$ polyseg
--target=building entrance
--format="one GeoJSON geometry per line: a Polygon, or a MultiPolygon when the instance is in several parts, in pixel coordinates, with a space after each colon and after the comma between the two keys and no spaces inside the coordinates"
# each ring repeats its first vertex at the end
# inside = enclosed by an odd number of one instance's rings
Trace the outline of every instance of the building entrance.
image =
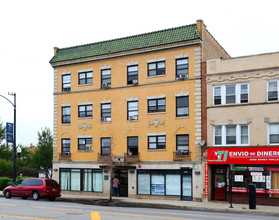
{"type": "Polygon", "coordinates": [[[128,169],[117,169],[116,171],[115,169],[115,174],[117,174],[120,182],[119,191],[119,196],[122,197],[128,197],[128,169]]]}

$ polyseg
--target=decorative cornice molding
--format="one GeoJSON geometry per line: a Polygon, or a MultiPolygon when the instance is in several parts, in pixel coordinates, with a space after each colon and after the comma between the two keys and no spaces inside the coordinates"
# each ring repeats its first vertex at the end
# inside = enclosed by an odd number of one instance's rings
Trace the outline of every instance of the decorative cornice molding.
{"type": "Polygon", "coordinates": [[[81,102],[83,103],[78,103],[78,105],[93,105],[93,102],[81,102]]]}
{"type": "Polygon", "coordinates": [[[71,71],[65,71],[60,73],[62,74],[60,75],[64,75],[71,74],[71,71]]]}
{"type": "Polygon", "coordinates": [[[93,68],[90,68],[86,69],[78,70],[78,73],[86,72],[93,71],[93,68]]]}
{"type": "Polygon", "coordinates": [[[155,95],[153,96],[147,96],[147,99],[155,99],[164,98],[167,96],[165,95],[155,95]]]}
{"type": "Polygon", "coordinates": [[[111,100],[104,99],[106,100],[100,100],[101,105],[102,104],[111,103],[112,100],[110,99],[111,100]]]}
{"type": "Polygon", "coordinates": [[[64,103],[60,105],[63,107],[70,107],[71,105],[71,103],[64,103]]]}
{"type": "Polygon", "coordinates": [[[132,62],[127,62],[126,65],[129,66],[138,65],[139,61],[130,61],[132,62]]]}
{"type": "Polygon", "coordinates": [[[147,60],[147,63],[151,63],[156,62],[165,61],[166,59],[166,57],[162,57],[164,58],[157,58],[149,60],[147,60]]]}
{"type": "Polygon", "coordinates": [[[176,98],[177,97],[184,96],[189,96],[190,92],[189,91],[185,92],[181,91],[180,93],[175,93],[176,98]]]}
{"type": "Polygon", "coordinates": [[[178,55],[175,55],[175,59],[186,58],[190,57],[189,56],[189,53],[185,54],[182,53],[178,55]]]}
{"type": "Polygon", "coordinates": [[[133,96],[129,98],[126,98],[126,101],[138,101],[139,99],[139,97],[133,97],[133,96]]]}
{"type": "Polygon", "coordinates": [[[156,136],[165,135],[168,133],[164,132],[154,132],[152,133],[147,133],[147,136],[156,136]]]}
{"type": "Polygon", "coordinates": [[[110,69],[111,69],[112,65],[106,65],[108,64],[105,65],[100,67],[101,70],[110,69]]]}

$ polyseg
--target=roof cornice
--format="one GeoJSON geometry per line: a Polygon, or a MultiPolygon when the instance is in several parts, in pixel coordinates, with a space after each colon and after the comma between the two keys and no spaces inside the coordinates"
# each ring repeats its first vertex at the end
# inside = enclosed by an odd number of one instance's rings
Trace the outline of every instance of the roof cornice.
{"type": "Polygon", "coordinates": [[[54,68],[64,66],[78,64],[91,62],[103,60],[115,58],[126,56],[129,56],[144,53],[153,52],[163,50],[171,49],[181,47],[193,46],[194,45],[202,44],[202,40],[200,39],[197,39],[193,40],[189,40],[181,42],[164,45],[157,46],[127,51],[102,55],[90,57],[75,59],[50,63],[54,68]]]}

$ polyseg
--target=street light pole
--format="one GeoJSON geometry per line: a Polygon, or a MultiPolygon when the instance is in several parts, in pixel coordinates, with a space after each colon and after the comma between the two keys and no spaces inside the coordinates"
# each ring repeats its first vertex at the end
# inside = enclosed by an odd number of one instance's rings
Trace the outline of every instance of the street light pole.
{"type": "Polygon", "coordinates": [[[14,110],[14,122],[13,139],[13,182],[17,181],[16,180],[16,93],[8,93],[8,95],[10,95],[14,96],[14,103],[12,103],[9,99],[2,95],[0,95],[2,97],[8,101],[12,106],[13,104],[14,110]]]}

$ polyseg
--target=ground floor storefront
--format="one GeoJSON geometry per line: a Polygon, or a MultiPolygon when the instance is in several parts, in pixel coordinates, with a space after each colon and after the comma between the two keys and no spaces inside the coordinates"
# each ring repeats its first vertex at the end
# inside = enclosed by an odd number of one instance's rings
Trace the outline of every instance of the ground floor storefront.
{"type": "Polygon", "coordinates": [[[234,203],[249,203],[249,185],[252,184],[256,187],[256,198],[257,204],[270,205],[279,205],[279,147],[237,147],[231,148],[227,148],[208,148],[207,152],[208,158],[206,168],[208,176],[206,184],[206,188],[208,188],[208,195],[211,200],[226,200],[230,201],[230,196],[232,195],[232,199],[234,203]],[[230,177],[232,182],[232,193],[230,191],[230,177]],[[230,175],[230,171],[232,175],[230,175]]]}
{"type": "Polygon", "coordinates": [[[116,176],[120,181],[118,192],[118,196],[123,197],[155,199],[169,199],[195,201],[202,201],[202,189],[201,185],[202,181],[202,172],[200,164],[189,164],[184,165],[178,164],[174,165],[162,164],[130,164],[126,166],[117,166],[110,167],[102,164],[78,163],[68,163],[54,163],[54,178],[60,183],[62,191],[68,193],[68,192],[102,196],[109,196],[111,192],[112,179],[116,176]]]}

